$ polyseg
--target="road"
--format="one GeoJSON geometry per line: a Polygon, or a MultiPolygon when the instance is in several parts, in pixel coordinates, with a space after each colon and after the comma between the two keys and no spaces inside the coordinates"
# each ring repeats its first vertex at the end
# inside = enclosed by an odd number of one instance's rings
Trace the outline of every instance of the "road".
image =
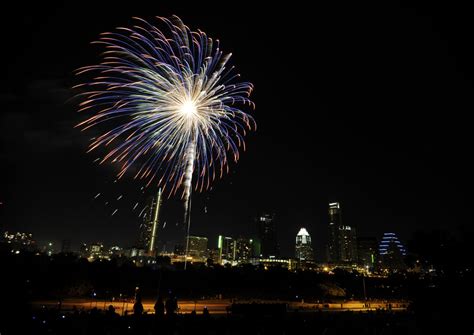
{"type": "MultiPolygon", "coordinates": [[[[364,307],[364,301],[350,301],[343,303],[331,303],[326,305],[300,302],[278,301],[261,301],[257,300],[247,301],[239,300],[238,303],[249,303],[253,302],[260,303],[288,303],[288,307],[289,311],[309,312],[318,310],[335,312],[340,311],[365,311],[388,307],[387,302],[381,301],[370,301],[370,307],[364,307]]],[[[67,299],[62,301],[61,305],[61,309],[67,311],[72,310],[74,306],[79,310],[83,309],[88,310],[94,307],[102,310],[108,308],[109,305],[113,305],[117,313],[122,314],[126,311],[129,313],[133,313],[133,301],[111,301],[84,299],[67,299]]],[[[216,299],[212,300],[178,300],[179,313],[188,314],[195,310],[197,314],[201,314],[205,306],[211,314],[226,314],[232,303],[230,299],[216,299]]],[[[59,306],[58,301],[46,300],[41,301],[34,301],[33,306],[37,308],[44,306],[50,308],[59,306]]],[[[144,311],[148,313],[154,313],[154,301],[150,300],[143,300],[144,311]]],[[[399,301],[391,302],[392,310],[405,310],[407,303],[399,301]]]]}

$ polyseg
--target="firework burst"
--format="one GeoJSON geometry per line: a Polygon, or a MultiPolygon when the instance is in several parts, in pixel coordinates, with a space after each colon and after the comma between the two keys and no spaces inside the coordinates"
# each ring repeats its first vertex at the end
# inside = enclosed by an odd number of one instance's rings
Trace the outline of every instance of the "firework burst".
{"type": "Polygon", "coordinates": [[[103,133],[90,141],[89,152],[101,147],[106,151],[99,163],[112,162],[120,165],[119,179],[128,173],[133,173],[134,178],[145,180],[147,187],[154,184],[170,195],[180,191],[187,207],[192,189],[199,191],[207,190],[214,180],[221,177],[229,171],[229,162],[238,162],[240,149],[245,150],[244,137],[247,131],[257,128],[253,118],[242,110],[246,106],[255,107],[249,98],[253,84],[239,81],[239,75],[228,65],[231,54],[225,54],[220,50],[219,42],[210,38],[202,31],[191,31],[178,17],[174,16],[170,19],[158,18],[157,22],[161,28],[136,17],[136,24],[130,28],[117,28],[116,32],[103,33],[97,43],[105,47],[100,64],[77,69],[77,75],[92,74],[92,79],[77,86],[81,100],[79,111],[90,113],[88,118],[76,126],[84,130],[95,127],[103,133]]]}

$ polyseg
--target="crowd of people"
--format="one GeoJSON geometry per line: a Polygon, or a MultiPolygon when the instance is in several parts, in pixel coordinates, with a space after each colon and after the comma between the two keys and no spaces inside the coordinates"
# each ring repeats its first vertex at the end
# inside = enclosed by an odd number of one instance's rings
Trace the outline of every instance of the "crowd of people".
{"type": "MultiPolygon", "coordinates": [[[[312,334],[337,334],[355,330],[376,334],[380,334],[381,330],[386,328],[402,330],[406,333],[418,334],[410,331],[415,329],[413,315],[407,312],[376,311],[367,313],[351,312],[327,313],[328,312],[298,313],[273,313],[271,309],[267,311],[263,305],[260,309],[253,308],[251,314],[233,314],[221,315],[212,317],[206,309],[185,314],[178,313],[177,303],[175,298],[162,299],[158,298],[154,307],[154,314],[144,311],[140,296],[135,301],[132,312],[119,314],[112,305],[102,310],[95,307],[89,310],[74,308],[70,311],[62,311],[57,308],[43,308],[31,311],[29,320],[18,325],[15,330],[22,328],[21,334],[66,334],[70,335],[121,334],[258,334],[297,334],[311,331],[312,334]]],[[[15,332],[4,332],[7,334],[15,332]]]]}

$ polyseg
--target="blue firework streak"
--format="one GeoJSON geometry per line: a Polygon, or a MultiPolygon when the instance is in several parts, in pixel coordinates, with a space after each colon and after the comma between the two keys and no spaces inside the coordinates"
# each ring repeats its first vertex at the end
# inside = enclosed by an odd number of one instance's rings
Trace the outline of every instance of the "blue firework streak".
{"type": "Polygon", "coordinates": [[[82,100],[79,110],[93,114],[76,126],[84,130],[96,126],[105,132],[91,140],[89,152],[103,146],[107,153],[100,161],[120,164],[119,179],[134,167],[134,178],[144,179],[149,187],[153,182],[171,195],[181,189],[185,201],[189,198],[192,186],[198,191],[208,189],[213,181],[229,171],[229,161],[238,162],[240,149],[245,150],[244,137],[247,131],[257,129],[254,119],[242,110],[246,106],[255,107],[249,98],[253,87],[251,83],[239,81],[239,75],[228,65],[231,54],[224,54],[220,49],[218,40],[214,41],[201,31],[191,31],[178,17],[174,16],[170,19],[157,18],[157,23],[161,25],[162,30],[140,18],[135,18],[137,24],[130,28],[118,28],[114,33],[103,33],[97,43],[105,46],[101,64],[88,66],[77,70],[77,74],[91,73],[95,76],[91,81],[77,86],[84,92],[79,94],[82,100]]]}

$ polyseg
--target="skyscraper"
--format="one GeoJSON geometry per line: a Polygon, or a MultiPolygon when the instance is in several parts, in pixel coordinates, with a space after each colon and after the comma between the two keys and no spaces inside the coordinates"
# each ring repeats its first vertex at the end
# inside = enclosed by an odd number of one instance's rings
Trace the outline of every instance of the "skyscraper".
{"type": "Polygon", "coordinates": [[[342,224],[341,205],[337,202],[329,203],[329,208],[328,212],[329,216],[329,231],[327,251],[328,253],[328,261],[333,264],[346,265],[349,263],[353,263],[357,262],[357,248],[356,231],[354,227],[342,224]]]}
{"type": "Polygon", "coordinates": [[[239,262],[240,263],[244,263],[249,262],[253,255],[253,239],[249,239],[241,237],[235,240],[235,261],[239,262]]]}
{"type": "Polygon", "coordinates": [[[339,228],[342,224],[341,211],[340,205],[337,201],[333,203],[329,203],[329,208],[328,213],[329,217],[328,244],[328,261],[332,263],[337,263],[340,259],[339,255],[340,253],[339,249],[338,232],[339,228]]]}
{"type": "Polygon", "coordinates": [[[339,262],[344,263],[356,263],[358,259],[357,256],[357,244],[356,231],[354,227],[348,226],[340,226],[338,231],[339,235],[338,239],[339,245],[339,251],[340,253],[339,258],[339,262]]]}
{"type": "Polygon", "coordinates": [[[231,237],[227,237],[220,235],[218,237],[219,263],[222,263],[220,264],[230,263],[234,261],[235,259],[235,240],[231,237]]]}
{"type": "Polygon", "coordinates": [[[310,261],[314,260],[314,256],[312,247],[311,242],[311,238],[309,234],[305,228],[301,228],[298,233],[296,237],[295,254],[296,259],[299,261],[310,261]]]}
{"type": "Polygon", "coordinates": [[[207,237],[191,236],[189,236],[189,250],[188,254],[194,258],[206,258],[208,241],[207,237]]]}
{"type": "Polygon", "coordinates": [[[146,250],[150,255],[154,253],[156,248],[158,226],[159,224],[159,212],[161,204],[161,187],[156,196],[150,198],[148,204],[148,208],[143,217],[143,221],[140,227],[139,247],[146,250]]]}
{"type": "Polygon", "coordinates": [[[260,257],[267,258],[271,256],[275,257],[279,256],[279,247],[277,241],[276,224],[275,226],[274,214],[263,214],[256,218],[257,228],[257,235],[259,240],[260,246],[260,257]]]}
{"type": "Polygon", "coordinates": [[[358,255],[359,265],[363,266],[364,268],[371,269],[374,267],[378,251],[377,240],[375,237],[358,237],[357,240],[358,255]]]}

